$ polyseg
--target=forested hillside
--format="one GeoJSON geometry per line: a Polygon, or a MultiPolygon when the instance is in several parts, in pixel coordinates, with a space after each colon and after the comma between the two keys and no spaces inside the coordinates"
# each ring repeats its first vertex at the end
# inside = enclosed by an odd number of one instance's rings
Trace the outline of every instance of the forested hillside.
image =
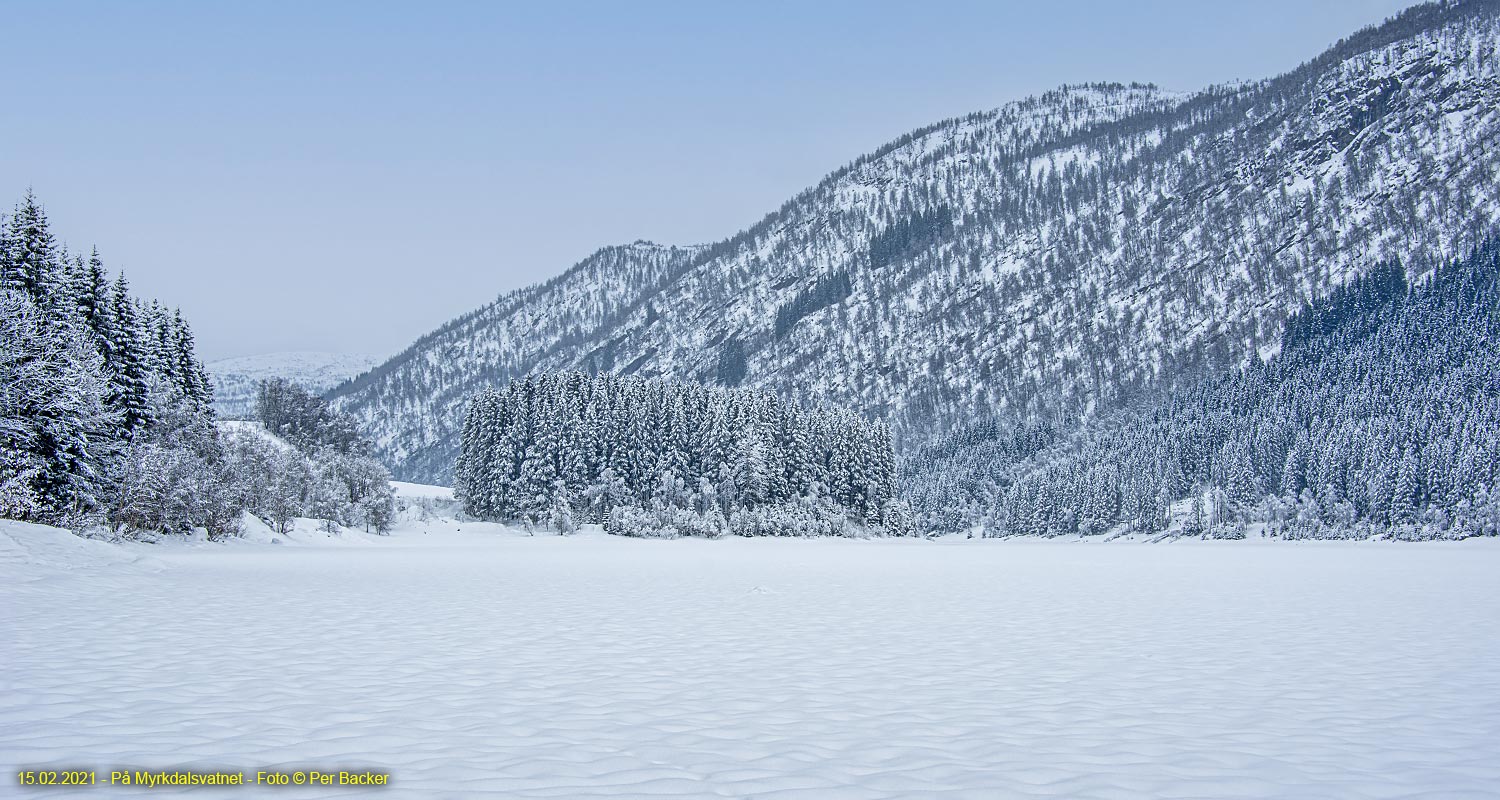
{"type": "Polygon", "coordinates": [[[1104,84],[1070,87],[914,131],[842,168],[742,232],[711,246],[679,249],[642,244],[606,249],[551,282],[511,294],[424,337],[395,359],[331,393],[334,404],[354,414],[399,476],[437,482],[449,480],[466,396],[526,374],[569,369],[756,388],[802,404],[838,403],[887,422],[908,448],[981,418],[1007,425],[1085,417],[1213,365],[1244,364],[1276,353],[1287,316],[1383,264],[1400,263],[1415,280],[1474,247],[1500,218],[1495,190],[1500,126],[1500,27],[1494,0],[1465,0],[1420,6],[1352,36],[1284,76],[1177,96],[1143,85],[1104,84]]]}
{"type": "Polygon", "coordinates": [[[972,429],[907,461],[906,487],[927,526],[946,531],[982,524],[987,535],[1050,535],[1104,532],[1123,525],[1135,530],[1239,538],[1249,525],[1264,523],[1272,534],[1295,538],[1359,537],[1390,532],[1401,538],[1452,538],[1500,534],[1500,239],[1491,239],[1469,258],[1441,267],[1415,287],[1399,264],[1379,268],[1293,316],[1286,325],[1281,353],[1264,364],[1228,365],[1198,383],[1172,391],[1064,437],[1049,427],[972,429]]]}
{"type": "MultiPolygon", "coordinates": [[[[458,428],[470,395],[526,374],[548,352],[566,352],[594,341],[594,334],[639,311],[656,312],[642,302],[642,294],[673,280],[698,252],[696,248],[663,247],[638,241],[629,246],[603,248],[561,276],[543,284],[513,292],[422,337],[402,354],[328,393],[338,407],[352,412],[377,444],[380,455],[401,478],[450,485],[458,444],[458,428]],[[556,305],[563,292],[570,298],[566,309],[556,305]],[[364,399],[356,403],[348,399],[356,392],[364,399]]],[[[599,359],[616,367],[612,342],[593,345],[599,359]]]]}

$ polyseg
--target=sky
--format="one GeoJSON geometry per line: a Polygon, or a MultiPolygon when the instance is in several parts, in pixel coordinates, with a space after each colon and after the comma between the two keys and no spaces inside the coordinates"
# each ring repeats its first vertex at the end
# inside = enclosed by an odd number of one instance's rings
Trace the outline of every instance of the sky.
{"type": "Polygon", "coordinates": [[[7,210],[31,187],[45,207],[59,236],[74,252],[97,246],[112,272],[123,268],[137,293],[183,309],[206,360],[298,349],[391,356],[422,334],[502,293],[560,273],[601,246],[640,239],[679,244],[717,241],[743,229],[825,174],[911,129],[1074,82],[1144,80],[1176,91],[1283,73],[1362,26],[1379,22],[1409,4],[1403,0],[1320,0],[1075,2],[527,2],[1,2],[0,202],[7,210]]]}

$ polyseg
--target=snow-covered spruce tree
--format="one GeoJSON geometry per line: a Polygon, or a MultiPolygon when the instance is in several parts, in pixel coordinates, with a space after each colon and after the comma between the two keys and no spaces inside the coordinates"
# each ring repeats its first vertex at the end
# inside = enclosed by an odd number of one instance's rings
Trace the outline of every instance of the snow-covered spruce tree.
{"type": "Polygon", "coordinates": [[[454,468],[456,493],[472,515],[498,520],[553,520],[564,502],[571,518],[603,522],[611,533],[650,536],[719,536],[730,530],[755,535],[822,535],[866,530],[878,533],[911,533],[909,513],[894,499],[894,460],[889,429],[846,412],[803,409],[765,393],[618,376],[548,373],[519,380],[473,397],[462,427],[462,445],[454,468]]]}
{"type": "Polygon", "coordinates": [[[31,301],[36,308],[50,313],[61,299],[65,276],[61,268],[58,250],[45,213],[30,190],[16,208],[5,227],[3,246],[0,250],[0,289],[16,291],[31,301]]]}
{"type": "Polygon", "coordinates": [[[86,263],[80,256],[74,263],[70,277],[72,287],[71,291],[78,319],[85,325],[99,349],[107,369],[114,370],[113,343],[115,338],[113,330],[113,318],[110,307],[110,290],[102,259],[95,247],[86,263]]]}
{"type": "Polygon", "coordinates": [[[577,527],[573,520],[572,509],[573,503],[571,494],[567,487],[567,483],[562,478],[554,480],[551,503],[548,515],[548,523],[559,535],[569,535],[577,531],[577,527]]]}
{"type": "Polygon", "coordinates": [[[206,409],[212,405],[212,384],[202,363],[196,355],[194,336],[179,309],[174,311],[169,327],[171,344],[169,357],[172,361],[178,388],[184,401],[199,409],[206,409]]]}
{"type": "Polygon", "coordinates": [[[111,287],[108,314],[109,323],[107,344],[110,354],[110,404],[121,412],[126,436],[151,423],[148,405],[147,362],[143,345],[143,333],[125,274],[121,271],[111,287]]]}
{"type": "Polygon", "coordinates": [[[111,463],[119,447],[117,418],[106,403],[107,386],[101,360],[91,341],[77,330],[66,317],[58,321],[45,315],[26,293],[0,290],[0,488],[0,515],[43,521],[65,521],[97,511],[109,491],[111,463]]]}

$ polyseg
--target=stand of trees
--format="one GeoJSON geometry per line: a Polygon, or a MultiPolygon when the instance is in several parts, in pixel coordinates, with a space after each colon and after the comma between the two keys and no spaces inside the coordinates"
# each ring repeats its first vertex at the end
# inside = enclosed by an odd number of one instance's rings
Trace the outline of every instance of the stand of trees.
{"type": "Polygon", "coordinates": [[[348,417],[332,410],[322,398],[297,385],[279,378],[261,382],[257,392],[256,417],[266,431],[289,443],[285,445],[252,429],[236,428],[224,436],[228,458],[241,481],[245,509],[285,534],[297,517],[306,517],[380,533],[389,530],[396,511],[388,470],[368,455],[369,443],[358,435],[348,417]]]}
{"type": "Polygon", "coordinates": [[[325,399],[285,379],[276,378],[259,382],[256,392],[255,417],[267,430],[305,451],[329,449],[342,454],[367,455],[371,449],[369,442],[360,434],[352,418],[333,409],[325,399]]]}
{"type": "Polygon", "coordinates": [[[180,313],[132,297],[123,273],[111,281],[96,250],[87,256],[69,254],[56,243],[43,209],[30,193],[0,225],[0,517],[85,529],[106,528],[117,534],[185,534],[199,529],[216,538],[239,533],[241,514],[248,510],[285,529],[292,516],[305,515],[379,530],[388,527],[394,509],[386,470],[371,459],[348,419],[332,413],[320,399],[282,383],[265,388],[268,426],[301,449],[287,456],[260,436],[258,443],[221,433],[211,406],[212,386],[195,350],[193,331],[180,313]]]}
{"type": "Polygon", "coordinates": [[[652,536],[747,534],[782,535],[844,533],[866,528],[896,534],[909,532],[908,512],[895,495],[895,462],[888,428],[845,411],[811,411],[760,392],[718,389],[638,378],[568,372],[544,374],[512,382],[503,389],[483,391],[472,399],[464,423],[454,489],[470,513],[483,518],[544,523],[566,533],[580,521],[604,523],[613,534],[652,536]]]}
{"type": "Polygon", "coordinates": [[[225,482],[211,408],[211,385],[195,352],[192,330],[179,313],[133,298],[123,273],[111,282],[98,253],[70,254],[56,243],[43,208],[29,192],[0,228],[0,516],[73,526],[104,523],[177,532],[203,526],[213,533],[224,533],[236,526],[233,505],[223,502],[225,482]]]}

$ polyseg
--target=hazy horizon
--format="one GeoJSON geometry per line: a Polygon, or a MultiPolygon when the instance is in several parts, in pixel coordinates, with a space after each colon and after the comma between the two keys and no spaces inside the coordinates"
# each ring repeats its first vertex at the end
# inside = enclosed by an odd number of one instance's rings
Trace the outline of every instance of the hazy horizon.
{"type": "Polygon", "coordinates": [[[292,25],[284,8],[62,3],[0,9],[13,34],[0,62],[16,80],[0,117],[7,146],[0,150],[0,202],[7,211],[30,186],[45,205],[60,240],[77,252],[97,245],[111,271],[126,270],[137,293],[185,310],[205,360],[280,351],[393,354],[426,331],[507,291],[556,275],[600,247],[644,238],[670,245],[716,241],[737,232],[837,167],[917,127],[1071,83],[1149,81],[1175,91],[1283,73],[1358,29],[1410,4],[1372,0],[1312,5],[1279,0],[1230,9],[1173,1],[1119,8],[1107,3],[1076,3],[1068,15],[1037,7],[853,5],[759,7],[753,19],[726,7],[577,5],[514,9],[478,4],[445,5],[441,14],[418,15],[392,5],[329,5],[296,9],[292,25]]]}

